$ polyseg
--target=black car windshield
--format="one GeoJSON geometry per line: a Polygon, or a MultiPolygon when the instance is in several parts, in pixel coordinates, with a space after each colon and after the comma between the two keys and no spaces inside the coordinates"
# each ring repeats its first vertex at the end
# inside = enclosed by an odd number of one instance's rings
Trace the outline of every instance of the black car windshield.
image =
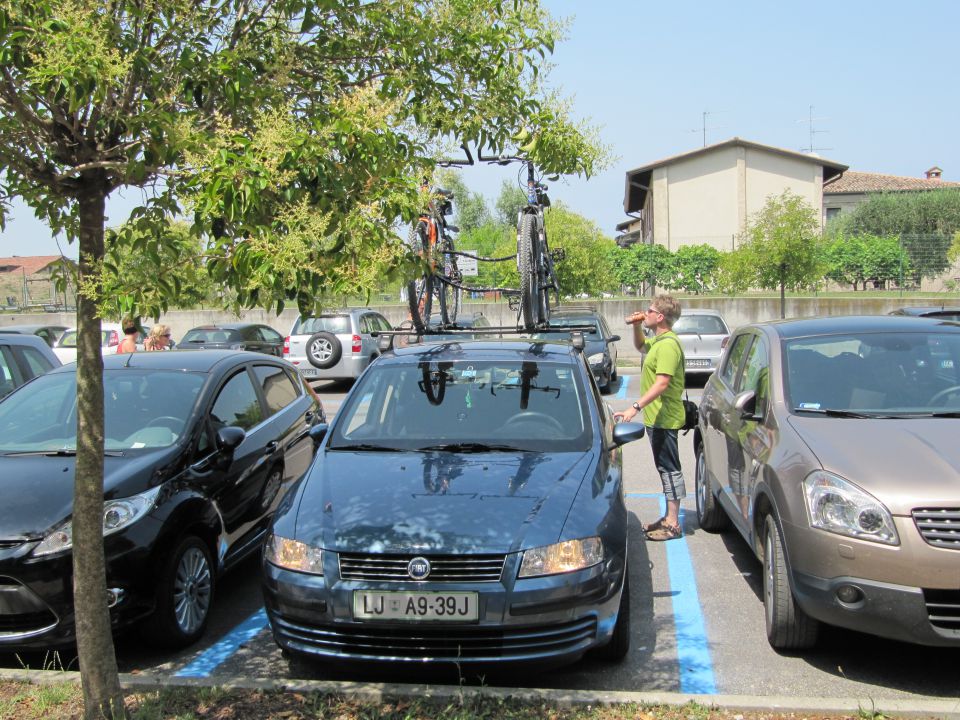
{"type": "Polygon", "coordinates": [[[380,447],[404,450],[440,450],[480,452],[485,445],[493,451],[582,451],[590,448],[593,436],[585,389],[574,366],[560,363],[482,360],[442,362],[424,360],[419,365],[373,364],[364,375],[339,414],[329,444],[330,449],[373,449],[380,447]]]}
{"type": "Polygon", "coordinates": [[[882,333],[859,333],[821,337],[809,337],[788,341],[785,346],[785,378],[791,406],[795,412],[852,411],[848,416],[877,414],[915,416],[931,413],[960,410],[960,333],[937,332],[882,333]]]}
{"type": "MultiPolygon", "coordinates": [[[[183,432],[205,378],[203,374],[128,368],[104,371],[105,450],[126,453],[171,446],[183,432]]],[[[20,392],[15,392],[0,402],[0,454],[12,452],[48,452],[76,450],[77,394],[75,373],[55,373],[37,378],[20,392]]]]}
{"type": "Polygon", "coordinates": [[[198,343],[222,343],[240,341],[240,333],[238,330],[223,328],[211,327],[213,328],[196,328],[189,331],[181,340],[181,344],[198,343]]]}

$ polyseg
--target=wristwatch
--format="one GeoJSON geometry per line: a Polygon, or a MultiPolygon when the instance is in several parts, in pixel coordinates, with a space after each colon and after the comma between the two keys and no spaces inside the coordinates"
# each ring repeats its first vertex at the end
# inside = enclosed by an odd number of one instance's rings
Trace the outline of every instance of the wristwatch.
{"type": "Polygon", "coordinates": [[[641,412],[642,408],[637,401],[632,404],[633,410],[634,408],[637,412],[641,412]]]}

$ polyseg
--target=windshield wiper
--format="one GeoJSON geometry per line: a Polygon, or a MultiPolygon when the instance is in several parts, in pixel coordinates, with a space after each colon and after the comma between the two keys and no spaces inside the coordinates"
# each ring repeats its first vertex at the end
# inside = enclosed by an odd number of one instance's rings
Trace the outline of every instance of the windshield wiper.
{"type": "Polygon", "coordinates": [[[794,412],[807,412],[825,415],[830,417],[863,419],[890,419],[898,417],[894,415],[865,412],[849,410],[833,409],[828,408],[824,409],[819,408],[795,407],[794,412]]]}
{"type": "MultiPolygon", "coordinates": [[[[77,451],[74,449],[60,449],[56,450],[34,451],[18,451],[3,453],[4,456],[11,457],[44,456],[49,457],[71,457],[75,456],[77,451]]],[[[109,450],[105,450],[103,455],[113,457],[123,457],[124,453],[121,451],[109,450]]]]}
{"type": "Polygon", "coordinates": [[[401,448],[364,443],[359,444],[332,446],[329,448],[332,450],[386,452],[402,452],[405,450],[401,448]]]}
{"type": "Polygon", "coordinates": [[[441,444],[419,448],[420,451],[440,451],[470,453],[493,452],[514,452],[522,450],[516,446],[497,444],[488,444],[473,442],[465,442],[463,443],[455,443],[441,444]]]}
{"type": "Polygon", "coordinates": [[[960,418],[960,411],[935,411],[935,412],[911,414],[907,417],[934,418],[960,418]]]}

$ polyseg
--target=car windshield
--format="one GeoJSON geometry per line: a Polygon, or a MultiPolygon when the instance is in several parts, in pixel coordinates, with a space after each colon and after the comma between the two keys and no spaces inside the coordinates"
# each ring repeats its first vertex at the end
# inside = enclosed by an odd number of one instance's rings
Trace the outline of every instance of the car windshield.
{"type": "Polygon", "coordinates": [[[180,344],[195,343],[220,343],[238,341],[240,340],[240,334],[238,330],[214,327],[209,328],[196,328],[189,331],[182,340],[180,344]]]}
{"type": "Polygon", "coordinates": [[[373,364],[361,379],[337,417],[329,449],[459,450],[583,451],[591,447],[592,433],[584,388],[573,366],[558,363],[507,361],[466,361],[440,362],[424,360],[419,365],[373,364]]]}
{"type": "MultiPolygon", "coordinates": [[[[171,446],[183,432],[205,377],[201,374],[143,369],[124,368],[104,371],[105,451],[125,452],[171,446]]],[[[0,403],[0,453],[76,451],[77,394],[75,373],[55,373],[37,378],[24,390],[11,394],[0,403]]]]}
{"type": "Polygon", "coordinates": [[[349,316],[343,315],[333,315],[329,316],[314,317],[303,319],[298,319],[292,334],[311,334],[323,331],[335,334],[345,334],[351,332],[350,320],[349,316]]]}
{"type": "Polygon", "coordinates": [[[724,324],[722,319],[714,315],[682,315],[674,324],[672,328],[677,335],[688,334],[728,334],[728,331],[724,324]]]}
{"type": "Polygon", "coordinates": [[[798,411],[846,410],[865,414],[922,415],[960,411],[960,334],[933,332],[912,332],[908,333],[868,333],[805,338],[788,341],[785,347],[785,375],[791,407],[798,411]]]}
{"type": "MultiPolygon", "coordinates": [[[[62,336],[56,346],[63,348],[77,348],[77,330],[67,330],[62,336]]],[[[101,331],[101,347],[107,347],[115,331],[107,330],[101,331]]]]}

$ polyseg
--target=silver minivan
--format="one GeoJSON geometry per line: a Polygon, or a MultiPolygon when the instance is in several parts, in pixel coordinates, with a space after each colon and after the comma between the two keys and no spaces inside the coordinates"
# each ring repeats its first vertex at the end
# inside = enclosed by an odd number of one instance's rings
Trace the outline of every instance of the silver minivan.
{"type": "Polygon", "coordinates": [[[284,341],[283,356],[295,366],[302,377],[309,380],[356,379],[379,354],[377,338],[371,336],[372,332],[392,330],[392,326],[383,315],[368,308],[347,308],[297,319],[284,341]]]}

